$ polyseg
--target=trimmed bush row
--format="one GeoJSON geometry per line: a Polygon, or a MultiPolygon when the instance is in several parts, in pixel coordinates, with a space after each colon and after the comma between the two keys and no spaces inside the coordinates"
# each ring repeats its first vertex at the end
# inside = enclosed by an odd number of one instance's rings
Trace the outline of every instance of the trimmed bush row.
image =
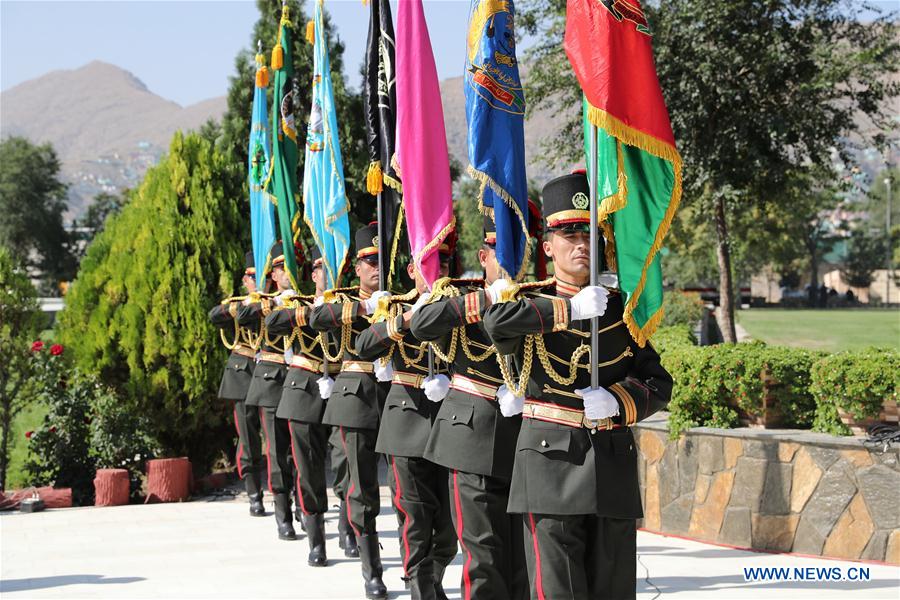
{"type": "Polygon", "coordinates": [[[885,400],[897,401],[900,373],[900,352],[882,347],[830,355],[803,349],[773,346],[758,342],[700,347],[693,345],[693,337],[686,326],[660,328],[652,341],[662,356],[662,362],[676,380],[669,408],[670,414],[669,427],[672,438],[691,427],[702,426],[732,428],[744,422],[764,424],[768,427],[807,428],[836,435],[850,435],[850,430],[841,420],[839,410],[848,413],[855,419],[877,418],[885,400]]]}

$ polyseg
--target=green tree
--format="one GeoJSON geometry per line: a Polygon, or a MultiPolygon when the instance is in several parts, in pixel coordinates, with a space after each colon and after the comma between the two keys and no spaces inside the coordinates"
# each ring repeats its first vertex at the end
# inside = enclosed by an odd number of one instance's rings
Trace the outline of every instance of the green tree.
{"type": "Polygon", "coordinates": [[[105,230],[95,238],[67,295],[67,306],[59,318],[60,337],[82,371],[99,375],[102,381],[114,387],[122,402],[136,414],[146,416],[153,428],[151,432],[167,452],[190,456],[196,468],[203,469],[230,440],[223,407],[215,396],[226,354],[207,318],[208,308],[238,288],[237,268],[249,243],[247,221],[235,199],[242,194],[228,159],[198,134],[174,134],[168,155],[149,171],[120,214],[107,221],[105,230]]]}
{"type": "Polygon", "coordinates": [[[9,464],[10,430],[14,419],[24,406],[28,395],[24,393],[31,378],[31,345],[39,333],[44,320],[38,306],[36,291],[24,271],[18,267],[8,250],[0,246],[0,358],[0,443],[0,490],[5,489],[6,477],[9,464]]]}
{"type": "MultiPolygon", "coordinates": [[[[733,305],[734,275],[732,261],[733,242],[767,234],[740,217],[751,207],[780,201],[779,192],[802,165],[829,166],[835,146],[848,163],[847,147],[840,141],[860,129],[858,115],[865,114],[879,132],[889,130],[890,102],[900,89],[888,76],[898,71],[900,52],[893,15],[882,16],[867,24],[855,20],[861,4],[847,0],[737,0],[672,0],[658,5],[645,4],[653,36],[658,73],[685,166],[683,207],[699,206],[694,216],[712,224],[700,232],[715,249],[723,317],[720,324],[726,341],[735,342],[733,305]]],[[[530,0],[525,3],[525,28],[539,40],[527,57],[535,64],[527,82],[530,107],[557,103],[562,109],[581,101],[574,76],[565,61],[563,48],[564,0],[530,0]]],[[[547,154],[552,159],[577,159],[581,148],[577,112],[571,118],[547,154]]],[[[883,141],[883,134],[876,134],[874,143],[883,141]]]]}
{"type": "Polygon", "coordinates": [[[842,279],[850,286],[860,288],[866,288],[870,286],[873,280],[874,271],[885,267],[886,259],[886,251],[884,235],[877,232],[872,234],[857,225],[851,232],[847,247],[847,256],[844,265],[841,270],[842,279]]]}
{"type": "Polygon", "coordinates": [[[69,249],[69,237],[64,227],[63,216],[66,209],[67,186],[59,180],[60,162],[51,144],[36,145],[24,138],[12,136],[0,142],[0,243],[8,249],[18,263],[40,271],[51,284],[59,280],[69,279],[74,272],[75,263],[69,249]]]}

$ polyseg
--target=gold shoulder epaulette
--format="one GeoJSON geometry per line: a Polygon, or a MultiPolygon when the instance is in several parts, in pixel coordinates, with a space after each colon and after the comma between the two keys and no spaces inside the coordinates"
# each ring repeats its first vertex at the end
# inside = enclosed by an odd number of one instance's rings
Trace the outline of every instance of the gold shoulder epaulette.
{"type": "Polygon", "coordinates": [[[351,287],[346,287],[330,289],[323,292],[323,301],[326,303],[336,302],[342,300],[342,297],[349,294],[358,294],[359,286],[349,286],[351,287]]]}

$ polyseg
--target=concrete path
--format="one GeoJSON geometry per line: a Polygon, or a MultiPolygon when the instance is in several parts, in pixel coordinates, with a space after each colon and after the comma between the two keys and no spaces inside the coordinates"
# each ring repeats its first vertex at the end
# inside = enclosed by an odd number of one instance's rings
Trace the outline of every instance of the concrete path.
{"type": "MultiPolygon", "coordinates": [[[[331,567],[316,569],[306,566],[307,543],[304,537],[295,542],[277,541],[273,518],[249,518],[245,496],[209,498],[178,504],[51,510],[36,514],[7,513],[0,516],[0,593],[3,598],[253,598],[361,599],[362,582],[357,561],[344,558],[336,545],[336,510],[328,513],[328,549],[331,567]]],[[[697,598],[892,598],[900,598],[900,567],[738,551],[639,531],[638,597],[644,600],[660,597],[697,598]],[[744,567],[801,567],[838,568],[868,567],[869,581],[744,582],[744,567]]],[[[387,488],[382,489],[382,511],[378,523],[384,548],[385,580],[393,598],[409,598],[400,579],[402,573],[394,514],[390,506],[387,488]]],[[[459,599],[462,556],[458,556],[444,579],[449,596],[459,599]]]]}

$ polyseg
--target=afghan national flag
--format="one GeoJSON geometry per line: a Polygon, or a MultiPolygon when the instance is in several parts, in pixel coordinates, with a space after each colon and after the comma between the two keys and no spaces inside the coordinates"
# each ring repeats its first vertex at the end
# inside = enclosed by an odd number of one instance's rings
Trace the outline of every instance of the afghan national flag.
{"type": "Polygon", "coordinates": [[[288,7],[284,5],[280,22],[278,41],[273,49],[271,67],[275,71],[272,119],[273,141],[272,163],[265,189],[277,207],[278,219],[278,230],[284,246],[284,264],[294,289],[299,290],[294,242],[299,232],[297,226],[300,215],[297,200],[297,176],[298,156],[297,133],[294,114],[295,97],[292,60],[291,29],[288,7]]]}
{"type": "Polygon", "coordinates": [[[367,175],[367,191],[373,195],[382,194],[383,222],[379,221],[379,237],[384,240],[389,253],[381,257],[383,272],[387,274],[386,281],[389,290],[393,273],[402,217],[401,200],[402,186],[394,165],[396,97],[395,84],[395,37],[389,0],[370,0],[370,16],[365,65],[365,113],[370,164],[367,175]]]}
{"type": "Polygon", "coordinates": [[[307,134],[303,188],[304,219],[309,227],[322,256],[328,288],[335,288],[345,265],[349,249],[349,203],[346,195],[342,161],[328,52],[323,19],[323,0],[316,0],[312,26],[307,25],[308,38],[313,44],[312,104],[307,134]]]}
{"type": "Polygon", "coordinates": [[[682,167],[653,60],[650,29],[638,0],[567,0],[565,49],[585,96],[585,149],[589,148],[590,124],[598,127],[599,219],[609,242],[613,241],[620,288],[626,294],[625,321],[634,339],[643,347],[662,320],[662,277],[658,253],[681,198],[682,167]]]}
{"type": "Polygon", "coordinates": [[[256,59],[257,66],[253,102],[251,128],[248,150],[248,181],[250,196],[252,248],[256,267],[256,275],[257,289],[264,290],[263,282],[269,267],[267,262],[268,253],[276,238],[275,229],[275,206],[268,199],[263,188],[268,173],[270,161],[270,142],[268,132],[266,90],[268,83],[268,74],[263,54],[257,54],[256,59]]]}
{"type": "Polygon", "coordinates": [[[465,90],[468,137],[469,174],[480,183],[479,208],[494,219],[496,230],[496,254],[500,267],[511,277],[521,278],[527,268],[529,249],[527,183],[525,165],[524,132],[525,101],[515,52],[514,7],[512,0],[472,0],[469,16],[465,81],[465,90]]]}
{"type": "Polygon", "coordinates": [[[452,193],[448,153],[441,98],[435,64],[421,0],[400,0],[398,9],[397,46],[397,157],[403,184],[403,201],[413,260],[429,287],[439,278],[439,246],[453,229],[452,193]]]}

